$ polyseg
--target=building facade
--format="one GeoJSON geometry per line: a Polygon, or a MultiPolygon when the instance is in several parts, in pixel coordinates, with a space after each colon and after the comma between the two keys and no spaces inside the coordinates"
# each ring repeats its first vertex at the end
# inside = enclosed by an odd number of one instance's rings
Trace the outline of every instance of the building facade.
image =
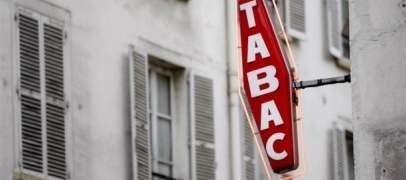
{"type": "Polygon", "coordinates": [[[354,60],[350,67],[357,70],[352,72],[353,81],[352,84],[352,90],[354,129],[354,134],[355,171],[356,179],[402,179],[406,176],[404,164],[406,163],[406,159],[404,155],[406,149],[404,145],[406,136],[405,109],[406,96],[405,91],[406,87],[405,83],[406,79],[405,71],[406,47],[406,28],[405,24],[406,12],[406,1],[388,1],[384,3],[377,1],[349,1],[352,5],[350,9],[351,22],[353,22],[351,34],[351,55],[354,60]]]}
{"type": "MultiPolygon", "coordinates": [[[[238,95],[237,76],[238,41],[236,27],[236,2],[209,0],[97,0],[68,1],[56,0],[0,0],[0,180],[41,179],[101,180],[122,179],[231,179],[266,179],[242,110],[238,95]]],[[[317,1],[289,0],[278,1],[302,80],[347,74],[349,70],[336,64],[349,64],[345,35],[346,17],[345,1],[317,1]]],[[[337,146],[338,142],[349,142],[351,129],[350,85],[336,85],[314,89],[302,90],[304,135],[305,141],[306,174],[296,179],[332,179],[342,174],[349,177],[350,170],[337,168],[339,163],[347,165],[351,160],[337,152],[345,152],[347,146],[337,146]],[[333,136],[333,130],[342,134],[333,136]]],[[[274,13],[273,6],[269,4],[270,14],[274,13]]]]}

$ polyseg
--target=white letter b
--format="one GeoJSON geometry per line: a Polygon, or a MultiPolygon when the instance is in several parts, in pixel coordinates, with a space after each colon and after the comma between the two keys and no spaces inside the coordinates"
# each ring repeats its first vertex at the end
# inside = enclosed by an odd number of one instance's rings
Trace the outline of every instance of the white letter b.
{"type": "Polygon", "coordinates": [[[250,88],[251,96],[252,98],[273,92],[277,89],[279,85],[279,81],[278,80],[275,76],[276,74],[276,70],[274,66],[267,66],[247,73],[249,86],[250,88]],[[268,87],[261,90],[260,86],[268,83],[268,87]],[[265,77],[260,79],[259,79],[258,75],[262,74],[265,73],[265,77]]]}

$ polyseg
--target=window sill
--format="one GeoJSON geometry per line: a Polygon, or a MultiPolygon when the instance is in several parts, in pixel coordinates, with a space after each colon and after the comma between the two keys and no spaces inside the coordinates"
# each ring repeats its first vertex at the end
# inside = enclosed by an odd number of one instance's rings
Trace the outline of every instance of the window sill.
{"type": "Polygon", "coordinates": [[[171,177],[166,176],[159,173],[152,172],[152,177],[156,177],[167,180],[181,180],[179,179],[175,179],[171,177]]]}
{"type": "Polygon", "coordinates": [[[38,177],[38,176],[25,173],[21,172],[14,172],[13,176],[13,180],[46,180],[46,179],[38,177]]]}
{"type": "Polygon", "coordinates": [[[282,33],[278,34],[278,35],[283,44],[286,44],[286,40],[289,44],[292,43],[293,43],[294,38],[290,36],[287,34],[286,35],[286,39],[285,36],[282,34],[284,33],[282,33]]]}
{"type": "Polygon", "coordinates": [[[350,70],[350,60],[348,58],[340,57],[342,58],[337,58],[336,61],[337,66],[341,67],[347,70],[350,70]]]}

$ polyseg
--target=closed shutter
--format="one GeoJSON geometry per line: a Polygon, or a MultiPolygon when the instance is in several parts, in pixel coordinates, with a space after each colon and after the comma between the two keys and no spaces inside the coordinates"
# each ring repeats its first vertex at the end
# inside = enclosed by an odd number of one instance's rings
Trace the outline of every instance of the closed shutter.
{"type": "Polygon", "coordinates": [[[64,64],[63,51],[64,37],[63,28],[50,23],[49,19],[43,18],[44,20],[43,28],[45,69],[45,73],[46,115],[46,124],[47,146],[47,160],[48,174],[54,177],[63,178],[66,176],[66,157],[65,118],[65,107],[64,84],[64,64]]]}
{"type": "Polygon", "coordinates": [[[345,129],[341,126],[335,122],[333,132],[333,149],[334,161],[333,159],[334,166],[333,164],[334,170],[334,180],[347,180],[347,161],[346,156],[347,158],[346,151],[346,144],[345,129]]]}
{"type": "Polygon", "coordinates": [[[342,5],[341,0],[327,0],[328,22],[328,34],[329,46],[329,50],[332,55],[336,57],[341,57],[343,53],[341,32],[343,23],[342,20],[342,16],[341,7],[342,5]]]}
{"type": "Polygon", "coordinates": [[[19,61],[20,68],[21,130],[21,139],[22,163],[23,169],[62,179],[66,178],[66,161],[65,116],[64,73],[64,54],[63,50],[64,42],[63,29],[61,25],[55,25],[56,21],[51,20],[38,14],[21,9],[18,15],[19,61]]]}
{"type": "Polygon", "coordinates": [[[130,57],[130,62],[131,106],[132,137],[132,149],[134,169],[134,179],[143,180],[150,180],[150,164],[149,141],[149,125],[147,112],[148,104],[148,96],[147,91],[148,75],[147,77],[148,69],[148,64],[147,59],[145,54],[134,50],[131,46],[130,57]]]}
{"type": "Polygon", "coordinates": [[[214,117],[213,90],[213,84],[212,80],[198,75],[193,75],[192,86],[192,92],[193,98],[192,105],[192,109],[194,124],[192,127],[194,131],[194,158],[195,163],[194,167],[196,180],[215,180],[215,169],[216,165],[215,158],[215,150],[214,117]]]}
{"type": "MultiPolygon", "coordinates": [[[[277,6],[275,7],[273,3],[273,0],[267,0],[266,2],[270,15],[275,30],[278,35],[284,30],[286,26],[285,25],[286,20],[285,15],[285,2],[286,4],[285,0],[275,0],[277,6]],[[280,22],[277,13],[278,10],[279,14],[280,19],[281,17],[282,25],[280,22]],[[277,11],[276,10],[277,7],[277,11]]],[[[280,37],[282,37],[281,35],[280,37]]]]}
{"type": "Polygon", "coordinates": [[[286,0],[286,4],[287,28],[287,33],[291,36],[295,38],[300,39],[302,40],[306,38],[306,21],[305,0],[286,0]]]}
{"type": "Polygon", "coordinates": [[[18,16],[19,44],[20,83],[21,117],[21,132],[22,166],[24,169],[42,173],[44,168],[43,165],[44,161],[43,152],[42,125],[41,100],[40,52],[40,34],[39,17],[27,13],[25,14],[20,13],[18,16]]]}
{"type": "MultiPolygon", "coordinates": [[[[244,179],[247,180],[255,180],[257,175],[255,155],[254,140],[250,125],[248,121],[248,119],[242,106],[241,104],[241,119],[243,126],[243,152],[244,172],[244,179]]],[[[245,93],[243,93],[243,95],[244,103],[247,109],[249,115],[250,113],[251,115],[251,110],[246,96],[245,93]]],[[[243,87],[240,92],[244,92],[243,87]]]]}

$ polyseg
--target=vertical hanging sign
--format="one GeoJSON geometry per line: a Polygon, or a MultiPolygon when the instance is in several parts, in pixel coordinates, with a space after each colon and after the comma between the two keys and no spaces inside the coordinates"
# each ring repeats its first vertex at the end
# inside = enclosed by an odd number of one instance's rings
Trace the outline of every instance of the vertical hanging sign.
{"type": "Polygon", "coordinates": [[[238,4],[241,38],[244,89],[246,93],[261,139],[261,141],[271,167],[277,173],[284,173],[298,168],[298,158],[296,132],[295,113],[293,98],[292,77],[289,65],[283,54],[263,0],[239,0],[238,4]]]}

